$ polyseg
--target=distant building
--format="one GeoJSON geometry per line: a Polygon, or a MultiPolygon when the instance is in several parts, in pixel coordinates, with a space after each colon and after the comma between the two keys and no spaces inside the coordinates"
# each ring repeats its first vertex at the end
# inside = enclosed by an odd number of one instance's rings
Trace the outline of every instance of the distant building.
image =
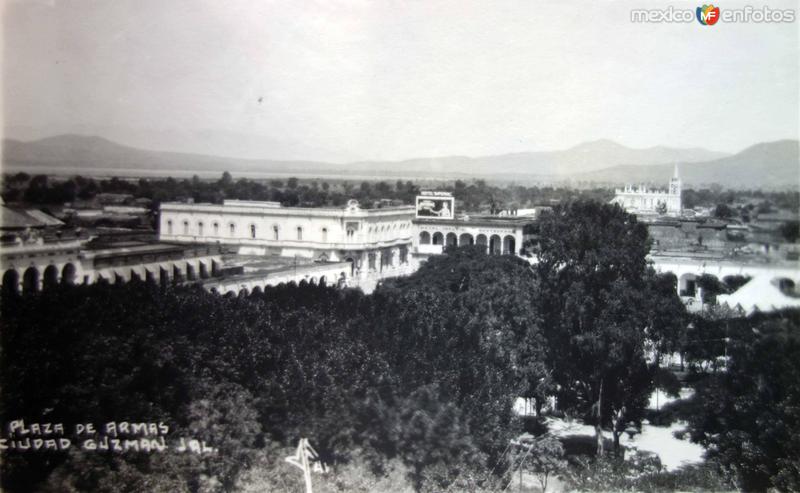
{"type": "Polygon", "coordinates": [[[615,190],[615,197],[610,203],[617,203],[627,211],[636,214],[658,214],[676,216],[680,216],[682,212],[682,205],[681,192],[682,188],[677,165],[675,165],[674,174],[670,181],[668,190],[650,190],[643,186],[636,188],[630,185],[622,189],[615,190]]]}

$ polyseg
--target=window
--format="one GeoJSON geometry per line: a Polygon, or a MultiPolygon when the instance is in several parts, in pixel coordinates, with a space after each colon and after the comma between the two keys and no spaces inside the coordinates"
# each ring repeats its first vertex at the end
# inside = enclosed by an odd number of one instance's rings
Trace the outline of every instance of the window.
{"type": "Polygon", "coordinates": [[[303,237],[303,231],[302,227],[298,226],[297,229],[297,239],[298,241],[302,241],[303,237]]]}
{"type": "Polygon", "coordinates": [[[184,235],[188,235],[189,233],[189,222],[187,221],[183,221],[183,233],[184,235]]]}
{"type": "Polygon", "coordinates": [[[251,238],[254,239],[256,238],[256,226],[252,224],[250,226],[250,230],[251,238]]]}
{"type": "Polygon", "coordinates": [[[218,222],[214,222],[212,226],[213,228],[213,232],[214,236],[218,236],[219,234],[219,224],[218,222]]]}
{"type": "Polygon", "coordinates": [[[327,228],[322,228],[322,242],[327,242],[327,236],[328,232],[327,228]]]}
{"type": "Polygon", "coordinates": [[[173,234],[172,221],[173,220],[168,220],[167,223],[167,233],[168,235],[172,235],[173,234]]]}
{"type": "Polygon", "coordinates": [[[279,228],[277,225],[273,225],[273,239],[276,241],[280,240],[279,239],[279,228]]]}
{"type": "Polygon", "coordinates": [[[203,234],[203,229],[204,225],[203,222],[198,222],[197,226],[198,228],[198,236],[202,236],[203,234]]]}
{"type": "Polygon", "coordinates": [[[235,235],[235,225],[234,223],[230,223],[229,226],[229,233],[231,237],[234,237],[235,235]]]}

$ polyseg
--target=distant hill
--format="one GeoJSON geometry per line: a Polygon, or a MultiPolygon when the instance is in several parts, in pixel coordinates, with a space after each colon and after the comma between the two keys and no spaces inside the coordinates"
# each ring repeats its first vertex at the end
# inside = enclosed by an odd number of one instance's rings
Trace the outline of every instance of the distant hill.
{"type": "Polygon", "coordinates": [[[474,158],[459,156],[424,158],[390,162],[359,162],[348,165],[350,169],[373,170],[401,169],[414,173],[437,171],[446,173],[457,171],[461,173],[489,176],[501,175],[533,175],[545,177],[568,178],[578,173],[583,173],[615,166],[630,165],[642,166],[666,163],[683,162],[700,162],[724,157],[728,154],[697,148],[680,149],[659,146],[643,149],[633,149],[609,140],[599,140],[581,144],[565,150],[540,152],[529,152],[479,157],[474,158]]]}
{"type": "MultiPolygon", "coordinates": [[[[684,183],[694,186],[710,185],[716,183],[729,188],[752,189],[756,188],[775,189],[800,189],[800,143],[796,140],[782,140],[773,142],[756,144],[734,155],[704,162],[680,163],[680,174],[684,183]]],[[[618,166],[577,175],[575,179],[606,183],[639,183],[666,184],[673,171],[672,163],[653,166],[618,166]]]]}
{"type": "Polygon", "coordinates": [[[636,183],[666,184],[675,163],[680,163],[683,182],[692,185],[718,184],[730,187],[798,188],[798,141],[786,141],[758,144],[732,155],[696,148],[653,147],[645,149],[633,149],[608,140],[588,142],[565,150],[545,152],[531,152],[479,157],[452,156],[391,161],[366,161],[343,164],[308,161],[238,159],[196,154],[147,150],[118,144],[99,137],[75,135],[62,135],[29,142],[9,139],[3,140],[3,169],[7,171],[97,175],[119,174],[134,175],[138,173],[183,176],[198,174],[220,174],[225,171],[241,175],[295,174],[299,175],[386,177],[394,176],[428,178],[467,178],[476,177],[524,181],[551,182],[577,181],[613,184],[636,183]]]}

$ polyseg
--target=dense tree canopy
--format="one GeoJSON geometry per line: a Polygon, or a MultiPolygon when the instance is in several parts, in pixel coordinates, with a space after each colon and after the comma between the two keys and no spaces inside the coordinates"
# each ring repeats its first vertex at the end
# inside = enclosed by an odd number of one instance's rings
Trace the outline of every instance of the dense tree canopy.
{"type": "Polygon", "coordinates": [[[657,361],[649,365],[645,352],[646,345],[663,345],[665,341],[677,339],[682,326],[681,315],[684,310],[675,293],[673,276],[667,280],[647,269],[646,256],[650,248],[646,227],[617,206],[580,200],[557,208],[541,217],[538,271],[542,288],[539,311],[543,315],[550,364],[559,386],[559,407],[578,414],[596,426],[599,454],[603,448],[601,431],[604,426],[611,429],[617,442],[619,434],[630,421],[640,422],[652,388],[657,361]]]}
{"type": "Polygon", "coordinates": [[[692,438],[705,446],[709,456],[731,470],[739,480],[738,487],[747,491],[763,491],[773,487],[783,491],[798,491],[800,487],[800,310],[785,312],[723,322],[727,343],[726,352],[729,358],[726,371],[715,373],[700,381],[694,401],[694,412],[690,416],[692,438]]]}

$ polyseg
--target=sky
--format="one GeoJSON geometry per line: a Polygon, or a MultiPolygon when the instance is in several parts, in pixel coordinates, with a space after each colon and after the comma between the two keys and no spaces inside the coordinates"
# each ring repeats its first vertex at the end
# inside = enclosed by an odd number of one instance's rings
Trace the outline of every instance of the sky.
{"type": "MultiPolygon", "coordinates": [[[[595,139],[610,139],[634,148],[662,145],[736,152],[758,142],[798,137],[800,131],[799,22],[777,24],[632,23],[630,9],[695,9],[699,3],[658,1],[425,1],[115,0],[1,0],[3,5],[2,110],[4,136],[26,140],[67,133],[97,135],[138,147],[239,157],[322,160],[336,162],[456,155],[480,156],[516,152],[563,149],[595,139]]],[[[725,2],[722,8],[761,7],[798,10],[798,1],[725,2]]]]}

